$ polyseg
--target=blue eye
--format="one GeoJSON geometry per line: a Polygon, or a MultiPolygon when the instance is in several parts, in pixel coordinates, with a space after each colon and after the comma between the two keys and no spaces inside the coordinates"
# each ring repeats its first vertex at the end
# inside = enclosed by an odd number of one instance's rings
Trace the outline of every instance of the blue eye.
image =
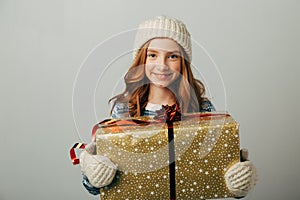
{"type": "Polygon", "coordinates": [[[179,56],[175,54],[173,54],[168,57],[171,59],[177,59],[179,56]]]}

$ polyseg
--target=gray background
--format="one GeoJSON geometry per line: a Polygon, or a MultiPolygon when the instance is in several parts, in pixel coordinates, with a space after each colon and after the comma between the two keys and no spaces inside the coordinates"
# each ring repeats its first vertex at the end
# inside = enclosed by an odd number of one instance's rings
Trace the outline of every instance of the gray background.
{"type": "MultiPolygon", "coordinates": [[[[258,1],[233,0],[221,1],[212,0],[206,1],[101,1],[91,0],[87,1],[71,0],[58,1],[20,0],[0,0],[0,86],[1,98],[0,111],[1,115],[0,164],[0,200],[71,199],[99,199],[88,194],[81,185],[80,169],[71,165],[68,152],[73,143],[79,140],[73,119],[72,106],[72,98],[73,84],[80,65],[94,47],[112,35],[134,28],[143,20],[156,15],[164,14],[176,17],[185,22],[193,37],[205,47],[219,67],[226,89],[228,110],[240,124],[242,146],[249,148],[251,159],[258,168],[260,180],[256,188],[246,199],[265,200],[298,199],[300,195],[299,126],[299,87],[300,41],[300,0],[272,0],[258,1]]],[[[108,109],[106,102],[99,102],[100,107],[104,107],[105,113],[108,109]]],[[[91,134],[89,129],[86,134],[91,134]]]]}

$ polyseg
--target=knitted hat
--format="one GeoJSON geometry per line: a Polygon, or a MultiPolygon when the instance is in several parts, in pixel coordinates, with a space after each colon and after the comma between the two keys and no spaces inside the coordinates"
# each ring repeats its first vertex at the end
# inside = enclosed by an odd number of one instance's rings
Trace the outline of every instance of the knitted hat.
{"type": "Polygon", "coordinates": [[[157,17],[145,21],[140,24],[138,28],[135,40],[134,49],[135,49],[134,56],[135,57],[139,49],[142,48],[145,43],[154,38],[168,38],[172,39],[178,43],[184,50],[187,55],[186,59],[190,61],[192,60],[192,56],[191,41],[190,35],[184,23],[176,19],[170,17],[164,16],[157,16],[157,17]]]}

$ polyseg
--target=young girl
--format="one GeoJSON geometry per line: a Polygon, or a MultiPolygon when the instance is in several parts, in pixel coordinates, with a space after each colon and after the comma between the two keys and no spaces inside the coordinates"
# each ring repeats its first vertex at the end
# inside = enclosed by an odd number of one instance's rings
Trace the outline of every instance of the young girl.
{"type": "MultiPolygon", "coordinates": [[[[157,110],[161,109],[163,105],[170,105],[177,104],[183,113],[194,112],[210,112],[216,110],[211,102],[204,96],[205,92],[204,85],[198,80],[194,78],[190,65],[192,58],[191,40],[190,35],[184,24],[180,21],[176,19],[164,16],[159,16],[152,19],[142,22],[138,29],[135,42],[135,57],[132,65],[125,76],[125,81],[126,87],[124,92],[110,99],[113,104],[111,115],[112,118],[124,118],[136,116],[154,116],[157,110]]],[[[110,184],[114,178],[118,167],[106,157],[95,155],[95,143],[93,142],[87,146],[80,156],[80,163],[83,174],[83,184],[88,191],[95,195],[99,194],[100,188],[110,184]]],[[[246,149],[241,151],[243,161],[236,164],[229,169],[225,175],[226,184],[230,191],[237,197],[242,197],[247,195],[257,182],[257,174],[254,166],[248,159],[248,154],[246,149]]]]}

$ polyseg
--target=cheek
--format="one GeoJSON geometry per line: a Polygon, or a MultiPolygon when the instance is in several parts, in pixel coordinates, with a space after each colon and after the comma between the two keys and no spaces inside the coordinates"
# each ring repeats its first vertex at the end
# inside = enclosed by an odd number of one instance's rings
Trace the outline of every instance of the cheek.
{"type": "Polygon", "coordinates": [[[174,63],[170,66],[172,70],[180,74],[181,72],[181,62],[177,62],[175,63],[174,63]]]}
{"type": "Polygon", "coordinates": [[[146,63],[145,66],[145,73],[148,78],[149,78],[150,74],[151,71],[153,67],[150,67],[152,66],[146,63]]]}

